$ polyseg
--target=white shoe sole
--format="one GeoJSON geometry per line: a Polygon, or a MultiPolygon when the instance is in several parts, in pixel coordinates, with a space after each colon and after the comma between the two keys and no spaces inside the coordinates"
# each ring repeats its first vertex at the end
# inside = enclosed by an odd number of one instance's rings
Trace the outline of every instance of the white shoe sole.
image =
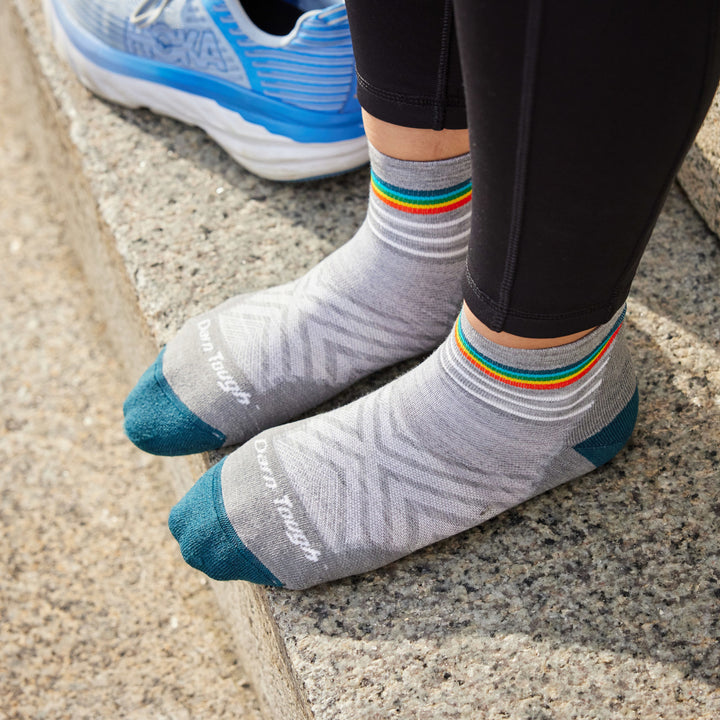
{"type": "Polygon", "coordinates": [[[118,104],[131,108],[146,107],[155,112],[201,128],[240,164],[254,174],[267,179],[282,181],[296,181],[336,175],[362,166],[368,162],[367,140],[363,137],[327,143],[302,143],[269,131],[260,125],[248,122],[239,114],[221,106],[213,100],[164,85],[110,71],[92,62],[76,49],[68,37],[55,13],[52,0],[42,0],[57,53],[68,62],[83,85],[99,96],[118,104]]]}

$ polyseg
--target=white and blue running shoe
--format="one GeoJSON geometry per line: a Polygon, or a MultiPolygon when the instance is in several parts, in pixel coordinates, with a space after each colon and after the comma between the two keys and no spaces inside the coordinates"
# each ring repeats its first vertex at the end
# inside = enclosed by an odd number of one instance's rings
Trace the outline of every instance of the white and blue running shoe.
{"type": "Polygon", "coordinates": [[[367,161],[367,148],[356,91],[353,54],[344,4],[328,0],[43,0],[57,49],[68,61],[83,84],[98,95],[127,107],[144,107],[202,128],[243,166],[259,176],[275,180],[299,180],[336,174],[361,166],[367,161]]]}

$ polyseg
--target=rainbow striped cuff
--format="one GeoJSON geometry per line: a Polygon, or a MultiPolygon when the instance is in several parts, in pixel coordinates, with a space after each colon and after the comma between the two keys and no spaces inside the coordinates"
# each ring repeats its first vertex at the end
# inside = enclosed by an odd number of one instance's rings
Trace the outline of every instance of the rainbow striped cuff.
{"type": "Polygon", "coordinates": [[[454,335],[457,346],[463,356],[474,366],[486,375],[504,384],[525,389],[542,390],[563,388],[577,381],[591,371],[606,353],[619,333],[625,316],[625,310],[618,319],[602,342],[590,353],[576,364],[551,370],[530,371],[520,369],[498,363],[483,355],[472,346],[463,333],[460,322],[460,318],[456,321],[454,335]]]}
{"type": "Polygon", "coordinates": [[[375,195],[385,204],[404,212],[416,214],[439,214],[458,208],[470,202],[472,193],[470,180],[460,184],[439,190],[418,191],[401,188],[384,182],[371,170],[371,188],[375,195]]]}

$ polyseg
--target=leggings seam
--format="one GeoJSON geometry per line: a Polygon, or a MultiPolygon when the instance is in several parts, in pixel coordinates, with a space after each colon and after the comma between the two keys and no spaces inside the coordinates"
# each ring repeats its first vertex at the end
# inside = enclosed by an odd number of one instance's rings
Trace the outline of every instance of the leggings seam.
{"type": "Polygon", "coordinates": [[[523,66],[515,171],[514,175],[510,225],[505,264],[499,290],[499,307],[496,314],[494,330],[501,331],[509,311],[511,289],[514,284],[520,249],[520,240],[524,217],[531,127],[538,59],[540,27],[542,12],[542,0],[531,0],[527,21],[525,43],[525,56],[523,66]]]}
{"type": "MultiPolygon", "coordinates": [[[[381,99],[410,105],[427,106],[431,107],[435,106],[438,102],[436,98],[427,96],[411,96],[382,89],[372,85],[357,72],[358,84],[364,91],[381,99]]],[[[453,96],[451,95],[446,98],[446,105],[454,107],[465,107],[465,100],[463,96],[453,96]]]]}
{"type": "Polygon", "coordinates": [[[438,70],[434,109],[434,129],[440,130],[444,127],[445,113],[445,106],[444,101],[447,90],[449,59],[449,54],[450,36],[453,20],[453,9],[452,0],[445,0],[443,16],[443,23],[441,31],[441,43],[440,52],[438,60],[438,70]]]}

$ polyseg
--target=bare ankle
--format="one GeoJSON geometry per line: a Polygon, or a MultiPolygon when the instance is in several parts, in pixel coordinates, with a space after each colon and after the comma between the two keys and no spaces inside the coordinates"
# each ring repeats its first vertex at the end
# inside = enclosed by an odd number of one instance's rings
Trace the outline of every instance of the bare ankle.
{"type": "Polygon", "coordinates": [[[367,138],[371,145],[383,154],[400,160],[426,162],[447,159],[469,153],[469,138],[467,130],[437,130],[414,128],[407,128],[382,121],[363,111],[363,119],[367,138]]]}
{"type": "Polygon", "coordinates": [[[569,335],[551,338],[531,338],[514,335],[506,332],[496,332],[492,330],[479,320],[470,310],[467,303],[463,303],[463,311],[470,325],[481,335],[492,342],[507,347],[522,349],[540,349],[565,345],[580,339],[593,331],[594,327],[569,335]]]}

